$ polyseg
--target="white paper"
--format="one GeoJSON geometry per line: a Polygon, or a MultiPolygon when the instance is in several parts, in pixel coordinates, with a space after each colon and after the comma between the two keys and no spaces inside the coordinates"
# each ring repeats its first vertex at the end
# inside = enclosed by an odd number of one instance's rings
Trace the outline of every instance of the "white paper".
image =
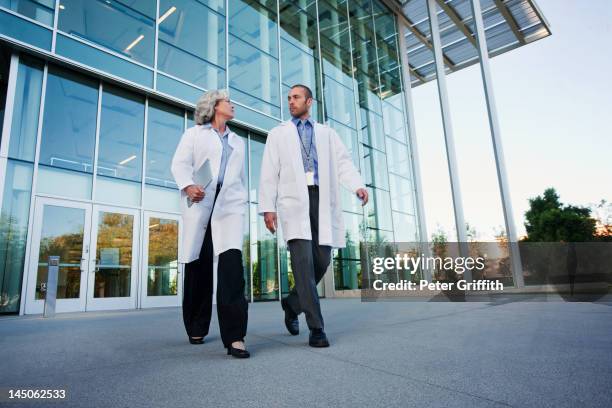
{"type": "MultiPolygon", "coordinates": [[[[207,158],[204,163],[200,167],[199,169],[194,172],[193,180],[195,184],[206,188],[212,180],[212,174],[210,162],[207,158]]],[[[189,196],[187,196],[187,203],[188,207],[192,207],[193,203],[189,196]]]]}

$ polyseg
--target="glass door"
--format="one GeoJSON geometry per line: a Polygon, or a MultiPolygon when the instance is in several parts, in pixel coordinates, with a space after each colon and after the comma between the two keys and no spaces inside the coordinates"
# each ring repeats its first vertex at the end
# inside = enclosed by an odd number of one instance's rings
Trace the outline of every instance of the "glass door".
{"type": "Polygon", "coordinates": [[[91,254],[89,258],[89,272],[86,310],[124,309],[132,309],[136,307],[136,292],[138,263],[139,223],[139,211],[135,209],[129,209],[98,205],[93,205],[91,243],[91,254]]]}
{"type": "Polygon", "coordinates": [[[141,285],[141,307],[157,307],[180,306],[182,297],[182,266],[178,262],[178,258],[180,216],[176,215],[146,211],[144,214],[142,270],[141,285]]]}
{"type": "Polygon", "coordinates": [[[49,256],[60,256],[58,278],[56,312],[85,311],[85,297],[87,285],[87,264],[89,253],[90,211],[92,205],[70,201],[37,197],[35,203],[34,220],[29,263],[27,295],[25,309],[25,313],[30,314],[43,313],[47,278],[49,256]]]}

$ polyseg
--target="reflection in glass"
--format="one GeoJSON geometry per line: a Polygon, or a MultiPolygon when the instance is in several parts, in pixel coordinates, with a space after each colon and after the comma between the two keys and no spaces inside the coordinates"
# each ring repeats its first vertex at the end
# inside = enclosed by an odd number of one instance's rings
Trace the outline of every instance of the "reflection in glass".
{"type": "MultiPolygon", "coordinates": [[[[367,188],[372,201],[368,206],[368,225],[370,228],[383,229],[389,231],[393,231],[389,193],[386,191],[374,188],[367,188]]],[[[390,241],[393,241],[392,236],[390,241]]]]}
{"type": "Polygon", "coordinates": [[[407,145],[400,143],[393,139],[387,137],[387,159],[389,168],[389,172],[400,175],[406,178],[411,178],[410,152],[407,145]]]}
{"type": "Polygon", "coordinates": [[[97,174],[98,182],[96,194],[96,199],[108,202],[136,205],[140,205],[140,185],[142,170],[142,162],[144,127],[144,98],[110,86],[105,86],[102,97],[97,174]]]}
{"type": "Polygon", "coordinates": [[[277,28],[277,6],[275,0],[229,0],[229,14],[228,18],[229,32],[236,37],[266,53],[276,58],[278,57],[277,28]]]}
{"type": "Polygon", "coordinates": [[[149,236],[148,243],[148,261],[147,268],[148,272],[147,291],[147,296],[166,296],[177,295],[178,291],[178,221],[170,219],[156,218],[149,218],[148,232],[149,236]]]}
{"type": "Polygon", "coordinates": [[[225,65],[225,18],[220,14],[196,0],[160,0],[160,7],[158,55],[158,69],[206,89],[216,89],[224,87],[225,65]]]}
{"type": "Polygon", "coordinates": [[[147,135],[147,144],[146,183],[176,189],[177,187],[173,177],[170,171],[171,161],[183,131],[184,125],[184,111],[174,107],[154,100],[150,100],[149,105],[147,135]]]}
{"type": "Polygon", "coordinates": [[[232,90],[232,98],[245,105],[276,117],[280,116],[279,74],[276,5],[276,1],[233,0],[229,1],[229,85],[232,90]]]}
{"type": "Polygon", "coordinates": [[[9,157],[32,162],[34,161],[40,104],[42,89],[43,65],[42,63],[29,60],[25,57],[20,57],[13,109],[13,113],[9,151],[9,157]]]}
{"type": "Polygon", "coordinates": [[[85,187],[86,191],[76,191],[70,192],[82,198],[91,198],[91,176],[93,165],[98,95],[98,85],[95,81],[51,67],[48,74],[39,163],[44,182],[40,180],[37,184],[39,192],[67,195],[61,188],[62,184],[60,180],[68,173],[82,180],[80,187],[85,187]],[[64,172],[58,171],[65,168],[64,172]]]}
{"type": "Polygon", "coordinates": [[[24,16],[28,17],[48,26],[53,26],[53,21],[55,5],[55,0],[0,0],[0,6],[6,8],[24,16]]]}
{"type": "Polygon", "coordinates": [[[265,138],[251,133],[250,144],[250,166],[249,170],[250,180],[250,187],[249,200],[256,203],[258,199],[258,191],[260,180],[260,173],[265,143],[265,138]]]}
{"type": "Polygon", "coordinates": [[[385,154],[365,146],[363,146],[364,160],[364,177],[366,185],[384,189],[385,190],[389,190],[386,156],[385,154]]]}
{"type": "Polygon", "coordinates": [[[132,264],[133,215],[100,211],[98,221],[96,251],[96,265],[94,287],[94,298],[125,297],[130,297],[132,264]]]}
{"type": "Polygon", "coordinates": [[[149,66],[153,66],[155,28],[156,2],[147,0],[120,1],[116,0],[61,0],[62,6],[59,10],[58,30],[78,38],[84,39],[107,48],[149,66]]]}
{"type": "Polygon", "coordinates": [[[350,260],[346,259],[337,258],[333,260],[335,290],[346,290],[361,289],[361,261],[350,260]]]}
{"type": "Polygon", "coordinates": [[[86,210],[78,208],[70,208],[51,205],[45,205],[43,211],[42,226],[38,259],[37,263],[38,267],[36,290],[36,299],[44,299],[47,280],[48,264],[48,256],[60,256],[59,264],[57,294],[57,299],[79,298],[80,294],[81,272],[81,263],[83,252],[84,227],[86,210]]]}
{"type": "Polygon", "coordinates": [[[277,300],[279,292],[278,272],[277,237],[269,232],[266,228],[262,217],[257,214],[256,204],[250,204],[251,218],[251,256],[253,279],[253,300],[277,300]]]}
{"type": "Polygon", "coordinates": [[[4,181],[4,190],[2,198],[0,217],[0,312],[17,312],[20,304],[21,285],[25,261],[25,254],[28,226],[33,167],[32,163],[26,163],[9,159],[7,163],[4,181]]]}
{"type": "MultiPolygon", "coordinates": [[[[316,106],[316,101],[320,101],[321,96],[319,79],[320,75],[319,68],[316,14],[316,2],[305,0],[294,1],[282,0],[279,3],[281,32],[282,81],[284,90],[296,84],[303,84],[309,87],[313,93],[313,106],[316,106]]],[[[315,120],[322,120],[318,115],[319,111],[313,109],[311,113],[315,120]]],[[[285,118],[289,117],[284,108],[283,113],[285,118]]],[[[286,101],[282,98],[283,107],[287,105],[286,101]]]]}

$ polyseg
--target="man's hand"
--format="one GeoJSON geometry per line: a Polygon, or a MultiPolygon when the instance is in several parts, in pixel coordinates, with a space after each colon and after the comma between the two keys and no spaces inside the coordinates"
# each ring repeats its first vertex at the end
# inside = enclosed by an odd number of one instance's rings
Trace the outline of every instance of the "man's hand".
{"type": "Polygon", "coordinates": [[[362,206],[364,206],[367,204],[368,200],[368,193],[366,189],[364,188],[359,188],[356,192],[357,197],[362,201],[362,206]]]}
{"type": "Polygon", "coordinates": [[[266,227],[271,233],[275,233],[277,226],[277,217],[276,212],[264,212],[264,219],[266,227]]]}
{"type": "Polygon", "coordinates": [[[205,194],[204,190],[201,186],[193,184],[188,186],[184,188],[185,193],[188,195],[192,202],[196,203],[201,201],[204,198],[205,194]]]}

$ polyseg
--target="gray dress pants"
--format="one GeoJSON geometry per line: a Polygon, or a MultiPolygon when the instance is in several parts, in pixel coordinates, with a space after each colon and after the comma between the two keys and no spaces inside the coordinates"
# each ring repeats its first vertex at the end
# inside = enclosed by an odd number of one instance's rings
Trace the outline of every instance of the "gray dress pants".
{"type": "Polygon", "coordinates": [[[318,186],[308,186],[310,212],[309,210],[312,240],[294,239],[288,241],[291,262],[295,285],[286,298],[286,302],[291,312],[297,315],[304,311],[309,329],[323,329],[324,325],[316,286],[324,275],[330,263],[331,257],[331,246],[319,246],[318,227],[319,195],[318,186]]]}

